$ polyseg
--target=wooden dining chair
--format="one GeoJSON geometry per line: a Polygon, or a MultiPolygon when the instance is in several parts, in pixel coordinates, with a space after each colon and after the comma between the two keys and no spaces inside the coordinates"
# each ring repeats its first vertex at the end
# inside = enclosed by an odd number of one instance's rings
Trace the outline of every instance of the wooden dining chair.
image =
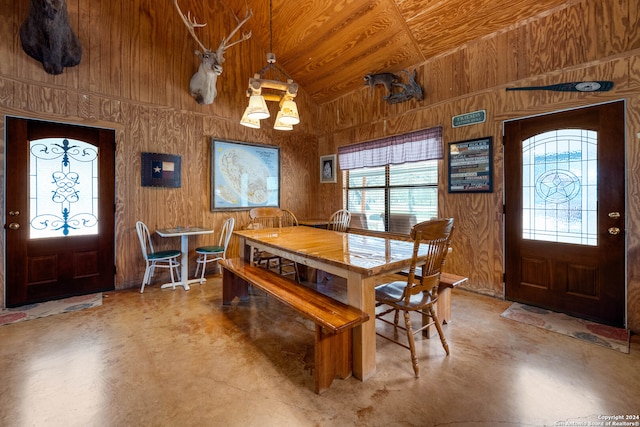
{"type": "Polygon", "coordinates": [[[168,268],[170,272],[171,281],[175,290],[174,268],[180,281],[180,264],[179,259],[181,256],[181,250],[175,250],[155,251],[148,228],[142,221],[136,221],[136,229],[145,263],[145,271],[140,292],[143,293],[146,284],[149,284],[156,268],[168,268]]]}
{"type": "MultiPolygon", "coordinates": [[[[332,214],[327,225],[327,229],[330,230],[344,232],[348,231],[350,226],[351,220],[351,214],[348,210],[344,209],[340,209],[332,214]]],[[[316,274],[317,274],[317,280],[322,282],[329,280],[333,277],[331,274],[321,270],[318,270],[316,274]]]]}
{"type": "Polygon", "coordinates": [[[283,214],[281,222],[282,227],[297,226],[299,225],[297,218],[293,212],[287,209],[281,209],[283,214]]]}
{"type": "MultiPolygon", "coordinates": [[[[232,233],[234,228],[235,222],[234,218],[230,217],[224,223],[219,240],[218,245],[212,246],[205,246],[197,247],[195,251],[199,256],[196,261],[197,265],[195,276],[197,278],[200,267],[202,267],[202,270],[200,278],[200,283],[204,282],[205,271],[207,263],[218,261],[226,258],[226,253],[232,233]]],[[[218,268],[221,274],[221,267],[218,263],[218,268]]]]}
{"type": "MultiPolygon", "coordinates": [[[[410,233],[411,229],[417,222],[417,218],[415,214],[405,213],[391,213],[389,217],[388,230],[389,232],[408,235],[410,233]]],[[[383,212],[381,216],[383,223],[385,222],[385,214],[383,212]]]]}
{"type": "Polygon", "coordinates": [[[351,217],[349,227],[351,229],[356,228],[360,229],[367,230],[368,228],[367,214],[363,212],[351,212],[351,217]]]}
{"type": "Polygon", "coordinates": [[[437,302],[441,270],[447,255],[453,229],[453,217],[444,219],[434,219],[419,223],[412,227],[410,235],[414,242],[412,258],[408,276],[406,281],[396,281],[378,286],[375,290],[376,307],[382,307],[381,311],[376,311],[376,319],[393,326],[393,337],[376,329],[376,334],[410,350],[415,377],[419,377],[419,369],[414,336],[434,324],[446,353],[449,356],[449,348],[434,306],[437,302]],[[422,320],[422,326],[415,330],[412,328],[411,313],[419,313],[422,320]],[[408,344],[398,338],[397,332],[398,328],[405,330],[408,344]],[[404,313],[404,327],[399,324],[399,311],[404,313]],[[394,314],[393,321],[388,320],[385,316],[390,313],[394,314]],[[419,256],[419,249],[426,249],[426,260],[424,254],[419,256]],[[422,266],[420,275],[415,273],[418,266],[422,266]]]}
{"type": "Polygon", "coordinates": [[[340,209],[332,214],[328,224],[327,229],[335,231],[348,231],[350,224],[351,218],[351,214],[348,210],[344,209],[340,209]]]}
{"type": "Polygon", "coordinates": [[[282,227],[283,210],[275,207],[260,207],[251,209],[249,213],[250,223],[251,228],[278,228],[282,227]]]}
{"type": "MultiPolygon", "coordinates": [[[[295,281],[300,282],[298,266],[297,263],[291,260],[284,258],[280,257],[279,262],[279,273],[282,275],[294,275],[295,281]]],[[[283,227],[299,226],[297,218],[293,212],[287,209],[282,209],[283,215],[281,223],[283,227]]]]}
{"type": "MultiPolygon", "coordinates": [[[[249,213],[250,221],[248,228],[252,229],[281,228],[282,226],[283,211],[281,209],[274,207],[262,207],[251,209],[249,213]]],[[[267,251],[261,251],[255,250],[253,255],[255,265],[271,269],[273,267],[279,268],[280,257],[267,251]]]]}

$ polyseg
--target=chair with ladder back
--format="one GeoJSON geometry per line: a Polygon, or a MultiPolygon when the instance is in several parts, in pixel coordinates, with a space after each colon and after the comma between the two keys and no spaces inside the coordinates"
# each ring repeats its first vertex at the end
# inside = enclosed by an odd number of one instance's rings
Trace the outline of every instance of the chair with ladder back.
{"type": "Polygon", "coordinates": [[[412,227],[410,235],[414,241],[413,254],[408,276],[406,281],[396,281],[378,286],[375,290],[376,307],[382,307],[381,311],[376,311],[376,319],[393,326],[393,337],[390,332],[377,330],[376,334],[410,350],[415,377],[419,377],[419,369],[414,335],[434,324],[446,353],[449,356],[449,349],[441,325],[434,307],[437,302],[441,270],[447,255],[453,229],[453,218],[431,220],[419,223],[412,227]],[[423,325],[414,331],[412,326],[411,313],[419,313],[423,325]],[[397,328],[405,330],[408,343],[400,340],[397,333],[397,328]],[[404,317],[404,326],[399,325],[399,314],[402,310],[404,317]],[[393,321],[388,320],[385,316],[390,313],[394,314],[393,321]],[[416,269],[420,265],[422,270],[420,274],[416,274],[416,269]],[[426,253],[419,254],[419,249],[426,249],[426,253]]]}

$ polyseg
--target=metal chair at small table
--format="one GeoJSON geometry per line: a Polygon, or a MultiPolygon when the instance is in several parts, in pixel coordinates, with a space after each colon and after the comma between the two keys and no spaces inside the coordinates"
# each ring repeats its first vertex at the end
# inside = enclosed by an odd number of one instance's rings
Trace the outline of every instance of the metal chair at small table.
{"type": "MultiPolygon", "coordinates": [[[[197,278],[200,267],[202,267],[202,272],[200,278],[200,283],[204,283],[205,279],[206,264],[212,262],[221,260],[226,258],[226,253],[232,233],[234,228],[235,222],[234,218],[228,218],[225,222],[222,229],[218,245],[214,246],[202,246],[196,248],[196,253],[200,255],[196,261],[197,265],[195,276],[197,278]]],[[[217,265],[220,272],[221,272],[221,266],[217,265]]]]}

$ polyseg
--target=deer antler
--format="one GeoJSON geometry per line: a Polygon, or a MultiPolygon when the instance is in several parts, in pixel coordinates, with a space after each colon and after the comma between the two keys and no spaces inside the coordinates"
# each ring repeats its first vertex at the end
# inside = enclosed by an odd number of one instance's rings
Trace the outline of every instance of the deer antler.
{"type": "Polygon", "coordinates": [[[187,27],[189,32],[198,44],[203,51],[204,52],[208,51],[208,50],[195,34],[195,28],[198,27],[198,28],[203,27],[207,25],[206,23],[202,24],[197,23],[196,18],[191,17],[190,11],[189,10],[186,18],[178,4],[178,0],[174,0],[174,4],[178,12],[184,23],[187,27]]]}
{"type": "Polygon", "coordinates": [[[249,9],[248,5],[245,0],[246,8],[245,16],[241,22],[238,17],[234,14],[235,19],[238,24],[232,32],[228,36],[223,39],[216,52],[216,55],[219,62],[220,63],[224,62],[224,52],[231,47],[248,39],[251,37],[252,33],[250,30],[248,33],[243,33],[242,38],[230,44],[227,44],[235,34],[253,15],[253,11],[249,9]]]}
{"type": "Polygon", "coordinates": [[[232,43],[229,42],[239,29],[252,17],[253,13],[249,8],[247,0],[245,0],[246,12],[244,19],[240,21],[234,12],[234,17],[237,23],[236,27],[228,36],[224,38],[215,52],[207,48],[199,39],[195,33],[195,28],[205,27],[207,24],[199,24],[195,18],[192,18],[190,12],[185,16],[182,12],[178,4],[178,0],[173,0],[176,8],[182,20],[187,27],[189,32],[203,51],[195,51],[201,62],[198,70],[191,78],[189,87],[191,95],[201,104],[205,105],[213,102],[217,94],[216,84],[218,76],[223,72],[222,64],[224,61],[224,52],[232,46],[248,39],[251,37],[251,32],[244,33],[241,39],[232,43]]]}

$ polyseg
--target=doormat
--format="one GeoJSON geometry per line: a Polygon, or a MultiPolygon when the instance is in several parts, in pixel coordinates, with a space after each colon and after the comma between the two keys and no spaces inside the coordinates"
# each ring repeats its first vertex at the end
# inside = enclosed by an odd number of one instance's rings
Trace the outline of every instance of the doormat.
{"type": "Polygon", "coordinates": [[[14,308],[8,308],[0,309],[0,326],[57,314],[77,311],[102,305],[102,293],[97,293],[88,295],[76,296],[63,299],[32,304],[14,308]]]}
{"type": "Polygon", "coordinates": [[[540,308],[517,303],[513,303],[501,316],[508,319],[531,325],[551,331],[559,333],[591,343],[629,354],[630,350],[630,334],[629,330],[601,324],[540,308]]]}

